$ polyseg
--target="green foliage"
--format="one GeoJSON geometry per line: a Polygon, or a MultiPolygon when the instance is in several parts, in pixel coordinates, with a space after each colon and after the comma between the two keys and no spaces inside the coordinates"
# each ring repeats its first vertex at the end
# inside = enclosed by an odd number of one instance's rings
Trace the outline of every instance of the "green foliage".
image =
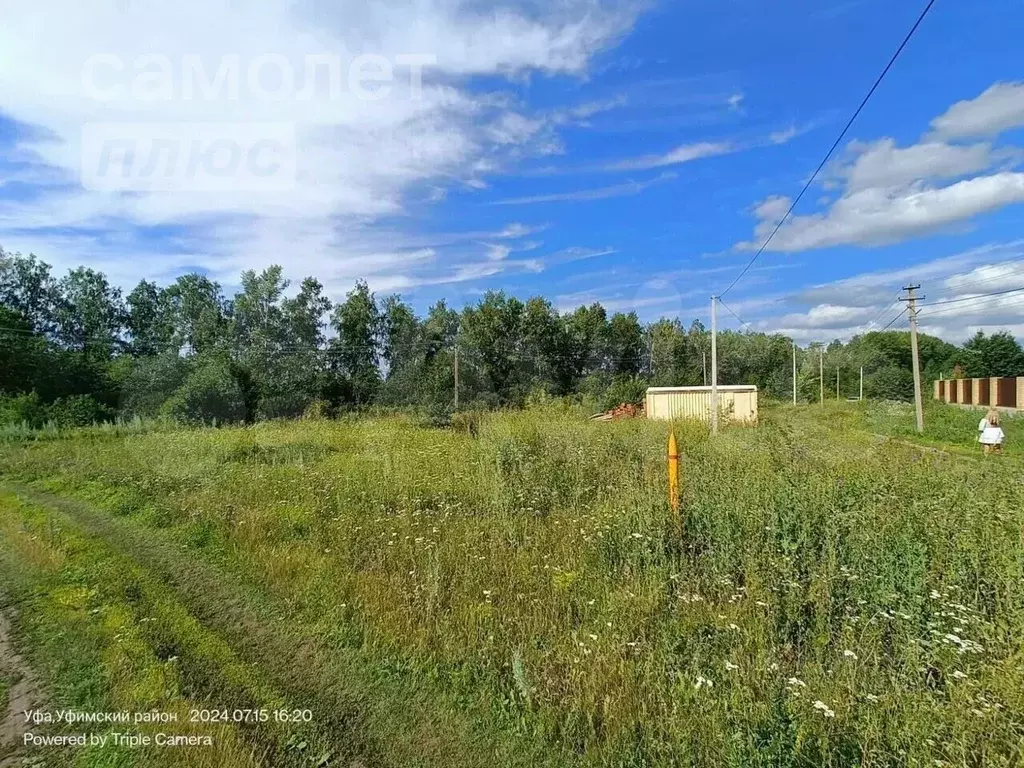
{"type": "Polygon", "coordinates": [[[961,365],[967,378],[993,377],[1010,377],[1024,375],[1024,349],[1010,333],[1003,331],[988,336],[982,331],[978,331],[964,346],[957,356],[957,360],[961,365]]]}
{"type": "Polygon", "coordinates": [[[98,402],[91,395],[74,395],[58,399],[48,407],[48,420],[52,421],[58,428],[65,429],[88,426],[113,419],[113,411],[98,402]]]}
{"type": "Polygon", "coordinates": [[[169,352],[173,349],[175,327],[171,299],[167,290],[159,288],[155,283],[142,280],[126,298],[127,308],[126,326],[131,338],[130,347],[134,355],[141,357],[169,352]]]}
{"type": "Polygon", "coordinates": [[[867,374],[865,380],[865,396],[873,399],[911,401],[914,396],[914,384],[912,370],[894,365],[886,365],[867,374]]]}
{"type": "Polygon", "coordinates": [[[232,373],[230,365],[222,359],[215,357],[198,362],[182,384],[161,407],[161,415],[186,423],[201,424],[223,424],[244,421],[247,414],[244,394],[239,382],[232,373]]]}
{"type": "Polygon", "coordinates": [[[26,425],[32,428],[40,428],[48,421],[48,410],[38,394],[34,391],[29,393],[17,395],[0,395],[0,425],[26,425]]]}
{"type": "Polygon", "coordinates": [[[190,362],[174,352],[137,359],[123,385],[121,407],[122,413],[129,417],[152,417],[157,415],[163,405],[185,381],[190,369],[190,362]]]}
{"type": "Polygon", "coordinates": [[[55,312],[58,336],[66,347],[80,352],[89,360],[108,360],[120,345],[119,340],[125,318],[120,289],[110,285],[105,275],[89,268],[81,267],[71,270],[58,284],[60,299],[55,312]]]}
{"type": "Polygon", "coordinates": [[[343,302],[335,307],[331,322],[338,334],[329,347],[335,372],[346,378],[349,390],[356,404],[367,404],[373,401],[381,385],[378,346],[381,329],[381,315],[373,294],[365,282],[359,281],[343,302]]]}
{"type": "MultiPolygon", "coordinates": [[[[560,311],[541,296],[525,300],[493,291],[458,311],[439,301],[421,318],[398,294],[378,299],[361,280],[336,307],[315,278],[307,276],[292,297],[281,265],[241,274],[239,291],[228,300],[217,283],[198,273],[182,275],[166,288],[142,280],[122,303],[120,293],[101,273],[81,268],[56,281],[45,262],[0,251],[0,340],[0,392],[15,394],[36,391],[44,404],[73,395],[90,395],[101,405],[121,408],[125,417],[156,414],[200,359],[217,356],[226,361],[240,389],[247,420],[300,417],[313,402],[324,399],[332,412],[363,411],[374,405],[440,414],[443,421],[455,407],[456,361],[460,404],[486,408],[519,407],[540,394],[601,406],[638,398],[644,386],[692,386],[710,383],[710,334],[700,322],[663,319],[643,326],[635,313],[610,314],[598,303],[560,311]],[[326,339],[327,316],[335,338],[326,339]]],[[[873,332],[824,347],[823,376],[819,369],[818,345],[798,350],[797,395],[805,402],[859,397],[861,368],[867,398],[911,399],[909,332],[873,332]]],[[[725,330],[718,334],[718,381],[722,384],[754,384],[764,399],[790,400],[793,342],[783,335],[725,330]]],[[[922,333],[919,340],[924,388],[959,365],[968,376],[1015,375],[1024,367],[1024,352],[1010,333],[974,336],[962,349],[922,333]]]]}
{"type": "MultiPolygon", "coordinates": [[[[183,697],[232,707],[285,699],[338,717],[315,721],[311,735],[347,751],[343,765],[496,765],[701,766],[1017,765],[1024,712],[1024,677],[1019,640],[1024,631],[1021,454],[983,457],[976,447],[976,413],[930,405],[925,421],[966,441],[963,446],[926,435],[939,451],[914,444],[912,405],[893,403],[765,408],[758,429],[727,428],[713,441],[701,424],[676,423],[684,477],[680,519],[667,508],[665,470],[667,424],[643,420],[596,423],[558,398],[529,410],[456,416],[452,429],[427,428],[404,416],[267,424],[254,428],[144,432],[95,440],[92,430],[53,440],[0,444],[0,479],[19,483],[21,498],[42,487],[90,502],[85,511],[59,498],[27,514],[12,493],[0,502],[0,578],[25,578],[35,648],[54,649],[83,677],[95,708],[145,710],[183,697]]],[[[273,754],[278,732],[269,727],[241,728],[252,764],[310,765],[273,754]]],[[[1024,440],[1017,420],[1007,421],[1009,443],[1024,440]]]]}

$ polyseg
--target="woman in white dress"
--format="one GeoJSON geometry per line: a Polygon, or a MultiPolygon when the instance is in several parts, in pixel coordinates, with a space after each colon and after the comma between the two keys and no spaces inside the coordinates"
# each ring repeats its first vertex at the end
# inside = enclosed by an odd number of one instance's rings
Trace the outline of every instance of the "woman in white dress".
{"type": "Polygon", "coordinates": [[[979,425],[979,442],[982,444],[985,454],[996,453],[1001,452],[1002,445],[1005,438],[1003,431],[1000,426],[999,412],[995,409],[990,409],[979,425]]]}

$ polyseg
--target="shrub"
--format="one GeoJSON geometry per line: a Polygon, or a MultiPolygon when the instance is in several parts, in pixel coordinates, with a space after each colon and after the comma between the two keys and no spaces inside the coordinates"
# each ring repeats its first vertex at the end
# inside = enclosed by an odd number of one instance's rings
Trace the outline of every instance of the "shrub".
{"type": "Polygon", "coordinates": [[[640,377],[622,376],[617,376],[605,392],[602,401],[606,410],[622,403],[640,404],[644,401],[648,384],[646,380],[640,377]]]}
{"type": "Polygon", "coordinates": [[[888,366],[875,371],[865,382],[866,395],[874,399],[897,400],[909,401],[913,399],[914,395],[912,371],[896,366],[888,366]]]}
{"type": "Polygon", "coordinates": [[[125,378],[122,390],[122,411],[126,416],[152,417],[159,413],[161,408],[176,390],[184,384],[189,372],[189,362],[175,353],[138,359],[131,371],[125,378]]]}
{"type": "Polygon", "coordinates": [[[307,406],[303,412],[302,417],[305,420],[324,420],[330,418],[331,412],[331,406],[326,400],[320,399],[315,399],[307,406]]]}
{"type": "Polygon", "coordinates": [[[37,393],[34,391],[30,393],[11,396],[0,395],[0,425],[19,425],[26,424],[32,428],[40,428],[45,424],[48,418],[48,410],[37,393]]]}
{"type": "Polygon", "coordinates": [[[232,374],[227,363],[220,360],[210,360],[200,364],[162,406],[161,414],[182,422],[200,424],[216,422],[225,423],[244,421],[246,414],[244,395],[238,382],[232,374]]]}
{"type": "Polygon", "coordinates": [[[112,420],[113,414],[111,410],[98,402],[90,395],[73,395],[65,398],[59,398],[48,408],[48,419],[61,428],[69,428],[89,426],[98,423],[112,420]]]}

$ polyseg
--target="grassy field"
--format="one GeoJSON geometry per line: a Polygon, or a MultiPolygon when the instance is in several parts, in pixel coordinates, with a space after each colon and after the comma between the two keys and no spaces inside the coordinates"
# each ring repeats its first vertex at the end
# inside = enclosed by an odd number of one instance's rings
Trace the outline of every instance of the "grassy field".
{"type": "Polygon", "coordinates": [[[309,722],[178,723],[171,731],[214,735],[216,746],[173,749],[91,748],[48,753],[49,764],[85,766],[511,766],[515,765],[1016,766],[1024,761],[1024,431],[1020,420],[1007,422],[1008,452],[985,459],[975,445],[977,413],[930,406],[929,433],[918,441],[908,407],[847,405],[767,409],[758,429],[729,429],[712,442],[699,424],[675,425],[683,453],[683,515],[675,521],[666,503],[665,450],[668,425],[639,420],[598,424],[560,408],[485,416],[475,432],[427,428],[404,418],[266,424],[221,430],[97,429],[0,443],[0,584],[18,608],[18,646],[48,683],[51,704],[79,710],[176,711],[185,722],[192,708],[310,712],[309,722]]]}

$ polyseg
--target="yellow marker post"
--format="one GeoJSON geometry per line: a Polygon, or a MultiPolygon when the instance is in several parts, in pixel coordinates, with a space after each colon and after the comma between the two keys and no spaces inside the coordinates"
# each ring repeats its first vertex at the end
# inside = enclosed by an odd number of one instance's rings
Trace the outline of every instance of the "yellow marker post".
{"type": "Polygon", "coordinates": [[[677,444],[674,431],[670,431],[668,447],[668,464],[669,496],[670,504],[674,514],[678,520],[679,512],[679,458],[677,444]]]}

